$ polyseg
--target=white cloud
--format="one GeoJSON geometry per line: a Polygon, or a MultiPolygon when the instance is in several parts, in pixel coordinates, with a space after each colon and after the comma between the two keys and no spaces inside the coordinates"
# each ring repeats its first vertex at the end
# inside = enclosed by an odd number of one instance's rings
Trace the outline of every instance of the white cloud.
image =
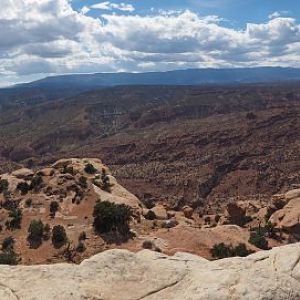
{"type": "Polygon", "coordinates": [[[201,16],[190,11],[181,11],[163,12],[153,11],[150,16],[108,14],[102,15],[99,19],[86,15],[89,8],[85,8],[78,12],[73,9],[69,0],[7,0],[7,4],[0,9],[0,72],[1,76],[0,85],[9,82],[16,82],[23,78],[35,78],[49,73],[54,74],[80,72],[142,71],[167,70],[179,68],[220,67],[276,65],[285,66],[300,67],[300,26],[294,18],[275,17],[265,23],[257,24],[248,24],[244,31],[225,27],[217,16],[201,16]]]}
{"type": "Polygon", "coordinates": [[[290,12],[288,11],[276,11],[272,13],[267,17],[270,19],[278,18],[282,16],[282,15],[286,15],[290,12]]]}
{"type": "Polygon", "coordinates": [[[119,4],[110,2],[108,1],[104,1],[106,2],[103,2],[96,4],[90,6],[90,9],[94,9],[109,10],[118,10],[127,12],[131,12],[135,11],[135,9],[132,4],[120,3],[119,4]]]}
{"type": "Polygon", "coordinates": [[[281,16],[280,12],[276,11],[274,12],[267,17],[270,19],[277,18],[281,16]]]}

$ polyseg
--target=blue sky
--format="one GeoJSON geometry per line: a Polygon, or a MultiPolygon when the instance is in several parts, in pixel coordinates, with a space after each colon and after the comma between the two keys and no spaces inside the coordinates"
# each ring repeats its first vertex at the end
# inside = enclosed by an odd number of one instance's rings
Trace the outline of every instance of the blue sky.
{"type": "MultiPolygon", "coordinates": [[[[275,12],[279,12],[284,16],[290,16],[296,19],[300,20],[300,1],[296,0],[161,0],[163,1],[153,0],[142,1],[138,0],[124,1],[112,1],[115,3],[125,3],[133,5],[135,9],[134,14],[146,15],[156,13],[151,11],[152,8],[166,10],[184,10],[188,9],[198,13],[201,15],[216,15],[229,21],[228,22],[227,26],[238,28],[243,28],[248,23],[255,22],[260,23],[268,20],[268,16],[275,12]]],[[[79,10],[84,6],[88,6],[105,1],[85,0],[73,0],[72,4],[74,8],[79,10]]],[[[89,14],[95,17],[101,15],[101,11],[97,10],[92,10],[89,14]]],[[[118,12],[118,9],[113,11],[118,12]]]]}
{"type": "Polygon", "coordinates": [[[294,0],[177,0],[149,0],[145,1],[135,0],[113,0],[109,1],[93,0],[5,0],[7,4],[0,9],[0,86],[5,86],[21,82],[33,80],[51,75],[78,73],[111,72],[140,72],[195,68],[223,68],[267,66],[300,67],[300,0],[294,0]]]}

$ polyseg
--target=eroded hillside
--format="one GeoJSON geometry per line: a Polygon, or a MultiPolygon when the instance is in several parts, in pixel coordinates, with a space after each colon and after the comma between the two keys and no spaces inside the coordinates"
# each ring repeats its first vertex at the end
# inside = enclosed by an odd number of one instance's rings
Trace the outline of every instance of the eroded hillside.
{"type": "Polygon", "coordinates": [[[18,164],[26,164],[29,168],[51,163],[62,157],[102,157],[119,180],[144,202],[150,199],[173,206],[176,210],[187,204],[212,213],[217,212],[219,204],[240,197],[254,197],[262,200],[279,191],[284,191],[300,181],[299,149],[300,137],[300,89],[295,85],[273,86],[217,87],[118,87],[84,94],[71,98],[43,103],[9,108],[0,112],[1,165],[2,171],[11,170],[18,164]]]}

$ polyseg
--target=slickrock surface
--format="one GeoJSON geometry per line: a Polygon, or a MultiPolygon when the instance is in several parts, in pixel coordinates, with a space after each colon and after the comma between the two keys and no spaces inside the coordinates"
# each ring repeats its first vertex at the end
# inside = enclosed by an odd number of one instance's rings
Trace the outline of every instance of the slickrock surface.
{"type": "Polygon", "coordinates": [[[210,262],[200,257],[185,253],[178,253],[171,258],[160,253],[144,250],[135,254],[124,250],[112,250],[104,252],[84,261],[79,265],[63,264],[34,266],[0,267],[0,300],[50,300],[54,299],[75,300],[109,300],[135,300],[142,299],[153,300],[157,299],[162,300],[231,299],[262,299],[267,300],[300,299],[300,244],[293,244],[287,246],[275,248],[269,251],[263,251],[244,258],[233,258],[210,262]]]}

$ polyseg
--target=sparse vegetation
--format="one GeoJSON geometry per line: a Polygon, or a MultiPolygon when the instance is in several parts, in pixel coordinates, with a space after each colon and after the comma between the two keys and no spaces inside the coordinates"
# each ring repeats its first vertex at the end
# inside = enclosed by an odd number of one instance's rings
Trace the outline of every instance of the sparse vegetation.
{"type": "Polygon", "coordinates": [[[81,187],[85,189],[88,187],[87,180],[88,179],[84,176],[82,176],[79,178],[79,182],[78,182],[81,187]]]}
{"type": "Polygon", "coordinates": [[[74,169],[72,166],[64,166],[63,170],[62,171],[63,174],[69,174],[74,175],[75,174],[74,169]]]}
{"type": "Polygon", "coordinates": [[[117,231],[122,234],[125,235],[129,233],[129,224],[132,214],[131,208],[123,204],[117,204],[105,201],[99,202],[95,205],[93,214],[94,220],[93,224],[95,231],[99,233],[103,233],[108,232],[112,230],[117,231]]]}
{"type": "Polygon", "coordinates": [[[22,210],[18,208],[16,209],[12,209],[9,213],[9,218],[11,219],[6,221],[6,225],[7,229],[13,230],[22,228],[21,227],[22,215],[22,210]]]}
{"type": "Polygon", "coordinates": [[[111,191],[111,186],[112,186],[110,182],[110,180],[106,172],[106,170],[104,167],[102,170],[101,181],[102,179],[102,189],[105,191],[110,193],[111,191]]]}

